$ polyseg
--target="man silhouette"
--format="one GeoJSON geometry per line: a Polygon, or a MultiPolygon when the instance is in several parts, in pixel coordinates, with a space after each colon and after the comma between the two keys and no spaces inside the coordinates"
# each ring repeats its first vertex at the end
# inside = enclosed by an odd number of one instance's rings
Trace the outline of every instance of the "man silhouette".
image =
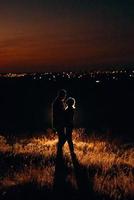
{"type": "Polygon", "coordinates": [[[59,90],[56,98],[53,103],[52,107],[53,111],[53,127],[56,131],[58,134],[59,141],[58,146],[59,149],[61,149],[64,144],[66,140],[64,131],[65,123],[65,106],[66,108],[65,104],[66,94],[67,94],[66,90],[62,89],[60,90],[59,90]]]}

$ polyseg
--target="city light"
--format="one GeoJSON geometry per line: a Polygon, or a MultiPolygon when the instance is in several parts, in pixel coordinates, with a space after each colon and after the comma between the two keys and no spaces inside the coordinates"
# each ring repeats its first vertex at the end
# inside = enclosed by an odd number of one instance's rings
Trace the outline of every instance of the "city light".
{"type": "Polygon", "coordinates": [[[126,70],[120,69],[122,70],[105,70],[101,71],[97,70],[97,71],[75,72],[70,71],[68,72],[53,72],[35,73],[14,73],[0,74],[0,78],[9,78],[7,79],[23,78],[25,79],[30,78],[34,80],[42,80],[51,81],[70,80],[77,80],[82,81],[80,80],[94,81],[97,83],[104,81],[114,81],[121,80],[125,79],[132,80],[134,79],[134,70],[126,70]]]}

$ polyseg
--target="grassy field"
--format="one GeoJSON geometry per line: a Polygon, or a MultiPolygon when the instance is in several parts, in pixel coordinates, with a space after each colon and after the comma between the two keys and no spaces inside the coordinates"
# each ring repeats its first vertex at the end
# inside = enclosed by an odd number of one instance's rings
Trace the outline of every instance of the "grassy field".
{"type": "Polygon", "coordinates": [[[0,136],[0,199],[53,199],[57,198],[62,199],[110,199],[119,200],[134,199],[134,145],[121,143],[120,141],[111,139],[106,136],[99,137],[92,134],[89,138],[83,129],[77,129],[73,131],[73,139],[75,151],[75,155],[71,155],[68,144],[65,144],[63,150],[63,154],[59,155],[57,153],[57,143],[58,139],[56,134],[49,130],[44,134],[43,132],[33,137],[8,137],[0,136]]]}

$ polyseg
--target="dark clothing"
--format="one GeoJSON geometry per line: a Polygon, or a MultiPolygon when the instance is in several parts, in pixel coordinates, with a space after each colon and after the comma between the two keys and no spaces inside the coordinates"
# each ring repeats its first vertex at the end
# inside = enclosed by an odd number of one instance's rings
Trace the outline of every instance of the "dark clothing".
{"type": "Polygon", "coordinates": [[[53,128],[57,128],[55,129],[59,128],[64,127],[65,123],[64,115],[65,109],[65,105],[64,101],[63,101],[59,98],[57,97],[53,103],[53,128]]]}
{"type": "Polygon", "coordinates": [[[63,100],[61,100],[58,96],[54,101],[52,106],[53,114],[53,123],[52,125],[53,127],[56,131],[58,135],[58,149],[61,150],[63,146],[66,141],[65,132],[65,104],[63,100]]]}
{"type": "Polygon", "coordinates": [[[65,102],[58,97],[57,97],[53,103],[53,128],[55,128],[58,134],[59,141],[58,142],[58,149],[61,150],[66,141],[68,142],[69,146],[71,152],[75,151],[74,150],[72,139],[72,135],[74,120],[74,108],[70,107],[72,108],[68,107],[65,111],[65,102]]]}
{"type": "Polygon", "coordinates": [[[71,127],[66,127],[66,141],[67,141],[69,146],[70,152],[73,152],[74,150],[74,148],[72,140],[72,136],[73,128],[71,127]]]}
{"type": "Polygon", "coordinates": [[[74,111],[75,109],[71,107],[71,108],[68,107],[65,111],[65,126],[68,127],[69,127],[73,128],[74,124],[74,111]]]}
{"type": "Polygon", "coordinates": [[[63,148],[62,147],[66,141],[65,130],[65,128],[63,127],[59,128],[61,127],[57,127],[56,129],[58,136],[58,144],[59,148],[63,148]]]}
{"type": "Polygon", "coordinates": [[[70,151],[71,152],[75,151],[74,150],[72,139],[72,135],[74,124],[74,113],[75,109],[71,107],[68,107],[65,111],[65,120],[66,134],[66,139],[69,145],[70,151]]]}

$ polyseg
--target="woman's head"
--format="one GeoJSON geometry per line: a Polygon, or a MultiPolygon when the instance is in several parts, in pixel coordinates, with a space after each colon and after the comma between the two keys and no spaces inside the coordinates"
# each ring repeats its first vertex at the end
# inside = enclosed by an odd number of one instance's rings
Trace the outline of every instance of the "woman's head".
{"type": "Polygon", "coordinates": [[[70,97],[66,100],[66,103],[68,107],[72,107],[75,108],[75,104],[76,102],[74,98],[70,97]]]}

